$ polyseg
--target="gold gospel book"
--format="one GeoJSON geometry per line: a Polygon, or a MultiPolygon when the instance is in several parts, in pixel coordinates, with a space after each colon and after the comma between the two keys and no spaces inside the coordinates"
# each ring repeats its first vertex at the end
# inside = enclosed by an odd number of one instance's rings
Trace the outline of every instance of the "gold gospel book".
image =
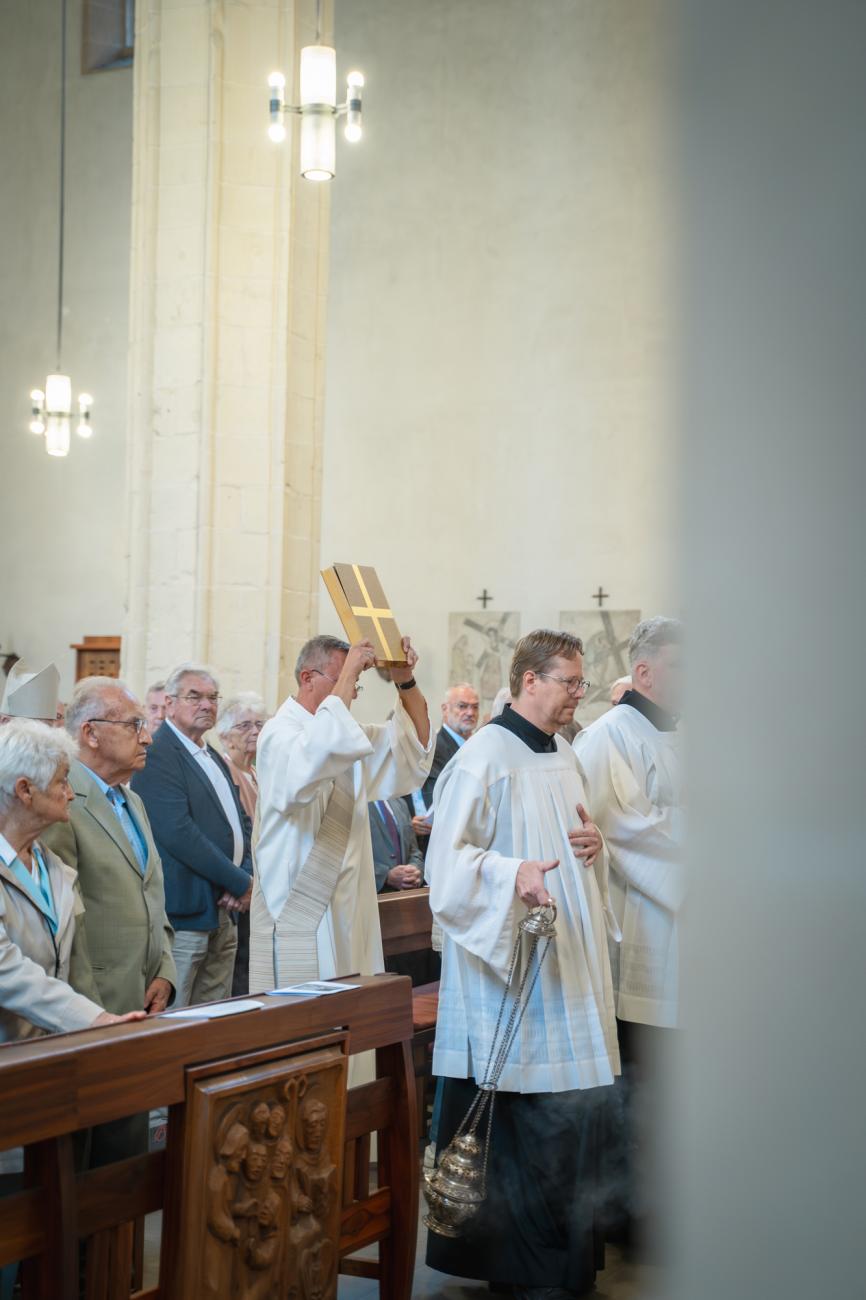
{"type": "Polygon", "coordinates": [[[366,639],[371,641],[376,651],[376,659],[379,666],[388,667],[405,664],[406,656],[402,648],[402,637],[375,570],[371,566],[336,564],[321,573],[350,644],[366,639]]]}

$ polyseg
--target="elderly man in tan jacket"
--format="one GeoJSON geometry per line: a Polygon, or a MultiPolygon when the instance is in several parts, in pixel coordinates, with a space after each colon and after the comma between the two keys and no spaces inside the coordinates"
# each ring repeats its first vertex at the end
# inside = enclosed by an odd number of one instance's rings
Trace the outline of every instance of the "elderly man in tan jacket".
{"type": "MultiPolygon", "coordinates": [[[[152,1014],[164,1010],[172,998],[176,976],[172,952],[173,931],[166,917],[162,869],[142,800],[126,785],[134,771],[143,768],[150,740],[143,709],[125,685],[115,679],[94,677],[79,681],[66,711],[66,728],[77,745],[78,759],[71,764],[69,779],[75,796],[67,823],[58,823],[45,834],[45,842],[77,873],[85,907],[85,927],[94,980],[104,1007],[119,1012],[140,1008],[152,1014]]],[[[107,1145],[111,1159],[145,1149],[146,1122],[139,1117],[135,1135],[107,1145]]],[[[103,1134],[94,1132],[92,1163],[102,1163],[103,1134]]]]}

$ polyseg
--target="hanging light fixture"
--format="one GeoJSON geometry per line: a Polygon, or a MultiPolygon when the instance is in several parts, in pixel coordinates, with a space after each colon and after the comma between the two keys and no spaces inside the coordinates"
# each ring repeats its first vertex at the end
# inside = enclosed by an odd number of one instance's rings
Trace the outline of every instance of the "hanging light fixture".
{"type": "MultiPolygon", "coordinates": [[[[67,0],[62,1],[60,128],[59,225],[57,326],[56,333],[56,372],[47,376],[44,388],[34,388],[31,392],[31,417],[29,428],[34,435],[44,435],[46,453],[56,457],[63,457],[69,454],[73,413],[72,385],[70,377],[62,372],[63,283],[64,279],[66,88],[67,0]]],[[[77,415],[76,434],[84,439],[92,435],[91,414],[93,399],[88,393],[81,393],[77,401],[77,415]]]]}
{"type": "Polygon", "coordinates": [[[285,102],[286,78],[282,72],[273,72],[268,80],[270,90],[268,135],[278,144],[286,139],[285,115],[291,113],[301,115],[300,156],[300,171],[304,178],[313,181],[332,180],[335,173],[336,151],[336,122],[339,117],[346,117],[345,136],[348,141],[357,142],[362,136],[362,93],[365,77],[356,70],[348,74],[346,101],[338,105],[336,86],[336,53],[334,47],[321,44],[321,0],[317,0],[317,23],[316,44],[303,47],[300,56],[300,105],[292,105],[285,102]]]}

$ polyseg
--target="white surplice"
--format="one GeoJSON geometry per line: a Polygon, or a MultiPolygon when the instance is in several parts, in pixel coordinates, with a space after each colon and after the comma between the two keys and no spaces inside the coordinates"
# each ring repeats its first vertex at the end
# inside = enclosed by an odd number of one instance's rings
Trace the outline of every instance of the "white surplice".
{"type": "Polygon", "coordinates": [[[286,907],[290,907],[293,887],[310,855],[335,783],[353,804],[348,839],[331,898],[316,932],[319,979],[355,973],[370,975],[384,970],[367,802],[409,794],[426,780],[433,757],[433,736],[424,748],[399,697],[392,718],[383,725],[360,725],[340,698],[330,695],[313,715],[290,697],[262,730],[257,752],[258,820],[250,946],[251,971],[257,971],[257,991],[285,983],[274,957],[274,927],[286,907]],[[261,983],[262,970],[272,970],[272,982],[261,983]]]}
{"type": "Polygon", "coordinates": [[[617,932],[608,904],[606,853],[591,870],[575,859],[567,834],[581,824],[575,807],[587,800],[580,766],[568,744],[558,737],[556,753],[536,753],[506,728],[490,723],[459,749],[436,783],[433,829],[426,859],[432,911],[445,934],[433,1073],[454,1078],[482,1078],[486,1067],[513,946],[526,909],[515,894],[516,874],[523,860],[559,859],[560,866],[546,875],[546,883],[558,906],[557,937],[550,947],[499,1085],[505,1092],[548,1093],[611,1084],[619,1066],[612,985],[607,944],[608,931],[617,932]]]}
{"type": "Polygon", "coordinates": [[[605,838],[610,854],[610,896],[622,933],[622,941],[611,954],[618,1015],[622,1020],[668,1028],[677,1024],[678,962],[677,919],[683,896],[682,846],[683,816],[678,733],[658,730],[640,711],[625,703],[615,706],[575,737],[574,748],[589,781],[587,806],[605,838]]]}

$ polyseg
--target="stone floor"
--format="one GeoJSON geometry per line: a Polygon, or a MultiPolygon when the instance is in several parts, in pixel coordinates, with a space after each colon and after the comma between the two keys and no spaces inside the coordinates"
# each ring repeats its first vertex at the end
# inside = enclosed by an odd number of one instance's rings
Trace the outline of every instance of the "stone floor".
{"type": "MultiPolygon", "coordinates": [[[[626,1262],[616,1247],[607,1247],[607,1268],[599,1276],[594,1300],[665,1300],[664,1271],[648,1266],[637,1266],[626,1262]]],[[[421,1221],[423,1210],[419,1220],[418,1246],[412,1296],[429,1300],[487,1300],[490,1296],[486,1284],[448,1277],[428,1268],[424,1262],[426,1230],[421,1221]]],[[[145,1287],[156,1284],[157,1277],[161,1215],[155,1214],[148,1217],[146,1224],[145,1259],[145,1287]]],[[[339,1277],[338,1300],[378,1300],[378,1283],[367,1279],[339,1277]]]]}
{"type": "MultiPolygon", "coordinates": [[[[609,1246],[606,1251],[607,1266],[599,1276],[596,1289],[593,1294],[594,1300],[664,1300],[663,1271],[657,1268],[633,1265],[626,1262],[617,1248],[609,1246]]],[[[422,1223],[424,1208],[422,1200],[412,1297],[434,1300],[491,1300],[491,1295],[485,1283],[449,1277],[427,1267],[424,1261],[427,1230],[422,1223]]],[[[375,1300],[378,1296],[378,1283],[365,1279],[339,1277],[338,1300],[375,1300]]]]}

